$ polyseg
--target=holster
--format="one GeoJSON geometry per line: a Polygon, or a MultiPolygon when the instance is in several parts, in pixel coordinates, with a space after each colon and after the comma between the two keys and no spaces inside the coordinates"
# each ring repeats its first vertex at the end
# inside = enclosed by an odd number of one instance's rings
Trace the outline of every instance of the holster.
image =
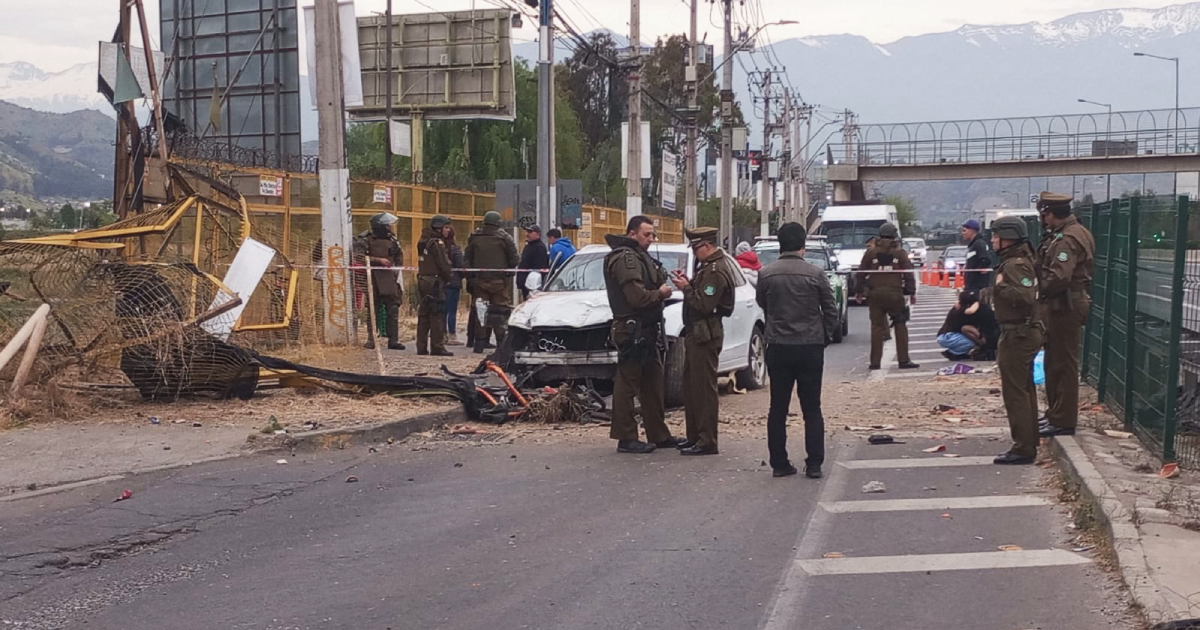
{"type": "Polygon", "coordinates": [[[612,324],[611,333],[612,340],[618,351],[619,360],[626,361],[644,361],[657,346],[657,340],[647,336],[644,323],[640,320],[632,318],[626,319],[615,319],[612,324]]]}

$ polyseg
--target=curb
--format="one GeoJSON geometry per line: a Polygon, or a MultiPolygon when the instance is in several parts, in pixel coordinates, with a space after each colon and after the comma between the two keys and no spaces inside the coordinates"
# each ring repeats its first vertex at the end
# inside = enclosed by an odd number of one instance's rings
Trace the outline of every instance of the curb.
{"type": "Polygon", "coordinates": [[[400,440],[414,433],[428,431],[438,426],[467,422],[465,412],[459,408],[452,410],[434,412],[394,421],[354,427],[324,429],[287,435],[281,444],[273,444],[259,452],[288,449],[299,452],[308,452],[335,449],[342,449],[352,445],[385,442],[389,439],[400,440]]]}
{"type": "Polygon", "coordinates": [[[303,452],[338,449],[357,444],[386,442],[388,438],[399,440],[411,434],[427,431],[441,425],[466,422],[466,415],[460,408],[450,411],[434,412],[400,420],[353,427],[326,429],[288,435],[282,441],[266,442],[264,447],[253,451],[237,452],[199,459],[135,469],[95,478],[72,481],[31,491],[19,492],[0,496],[0,504],[38,497],[79,488],[120,480],[130,476],[192,466],[200,464],[237,458],[249,455],[284,450],[303,452]]]}
{"type": "Polygon", "coordinates": [[[1162,593],[1167,590],[1156,582],[1147,563],[1140,533],[1130,511],[1125,508],[1073,436],[1057,436],[1048,440],[1050,451],[1063,469],[1079,487],[1082,496],[1093,506],[1095,515],[1109,538],[1117,558],[1118,568],[1136,603],[1141,606],[1146,617],[1153,622],[1186,618],[1189,611],[1177,609],[1162,593]]]}

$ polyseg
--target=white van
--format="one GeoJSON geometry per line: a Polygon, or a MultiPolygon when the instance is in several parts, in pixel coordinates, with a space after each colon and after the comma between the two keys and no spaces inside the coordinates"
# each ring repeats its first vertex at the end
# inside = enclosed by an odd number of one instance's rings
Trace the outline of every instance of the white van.
{"type": "MultiPolygon", "coordinates": [[[[858,269],[865,254],[867,241],[878,235],[879,228],[885,223],[891,223],[899,228],[898,215],[895,205],[834,205],[825,208],[817,233],[826,237],[828,245],[836,252],[839,263],[838,272],[848,274],[858,269]]],[[[855,295],[856,290],[853,283],[853,274],[847,278],[848,294],[855,295]]]]}

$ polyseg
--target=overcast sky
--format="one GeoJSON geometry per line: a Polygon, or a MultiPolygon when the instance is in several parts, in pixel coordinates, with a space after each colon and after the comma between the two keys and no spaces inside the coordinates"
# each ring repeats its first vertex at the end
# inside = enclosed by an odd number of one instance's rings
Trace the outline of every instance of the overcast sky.
{"type": "MultiPolygon", "coordinates": [[[[793,20],[799,25],[769,27],[768,34],[773,41],[799,36],[850,33],[864,36],[877,43],[888,43],[906,36],[953,30],[965,24],[1013,24],[1050,21],[1075,13],[1123,7],[1159,8],[1177,3],[1140,0],[907,0],[745,0],[746,9],[738,8],[736,20],[741,24],[793,20]]],[[[49,72],[96,60],[97,41],[110,39],[116,26],[118,3],[111,0],[0,0],[0,62],[27,61],[49,72]]],[[[627,33],[630,13],[624,1],[555,0],[558,11],[583,32],[603,27],[627,33]]],[[[642,40],[653,41],[658,34],[687,32],[689,0],[642,0],[642,40]]],[[[471,8],[472,0],[394,0],[395,13],[414,13],[471,8]]],[[[710,43],[721,42],[717,6],[708,0],[700,0],[699,31],[710,43]]],[[[386,0],[356,0],[358,15],[383,10],[386,0]]],[[[153,42],[158,44],[157,0],[146,0],[153,42]]],[[[506,0],[473,0],[478,8],[494,7],[506,0]]],[[[536,32],[528,24],[516,37],[532,40],[536,32]]],[[[524,4],[524,0],[507,0],[511,4],[524,4]]]]}

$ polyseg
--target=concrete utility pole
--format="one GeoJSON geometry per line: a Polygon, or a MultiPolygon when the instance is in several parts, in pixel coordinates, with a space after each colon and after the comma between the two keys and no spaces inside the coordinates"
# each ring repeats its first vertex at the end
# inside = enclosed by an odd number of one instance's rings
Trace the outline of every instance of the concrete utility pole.
{"type": "Polygon", "coordinates": [[[794,111],[789,88],[784,88],[784,110],[782,116],[781,128],[783,139],[783,158],[780,163],[781,167],[780,175],[783,182],[784,193],[783,214],[781,218],[781,223],[791,220],[795,212],[793,193],[793,187],[792,168],[794,161],[792,154],[792,118],[794,111]]]}
{"type": "Polygon", "coordinates": [[[385,61],[387,70],[385,75],[386,83],[386,93],[385,116],[386,136],[388,140],[388,149],[385,153],[385,166],[388,180],[395,178],[392,170],[393,160],[391,146],[391,131],[393,112],[393,100],[392,79],[391,75],[393,66],[393,44],[392,19],[393,13],[392,0],[387,0],[385,12],[386,28],[386,46],[385,61]]]}
{"type": "MultiPolygon", "coordinates": [[[[810,105],[804,105],[801,109],[801,116],[805,124],[806,136],[803,148],[798,176],[798,188],[797,199],[800,207],[795,220],[808,227],[808,214],[811,206],[809,197],[808,174],[812,133],[811,121],[814,108],[810,105]]],[[[799,142],[800,125],[800,118],[796,118],[796,126],[797,142],[799,142]]]]}
{"type": "Polygon", "coordinates": [[[630,43],[631,56],[630,61],[630,89],[628,106],[627,177],[627,217],[642,214],[642,177],[641,166],[642,162],[641,129],[641,87],[640,0],[631,0],[630,43]]]}
{"type": "Polygon", "coordinates": [[[554,60],[553,39],[553,0],[540,0],[539,32],[538,101],[538,182],[537,221],[544,231],[556,226],[557,202],[554,152],[555,154],[554,129],[554,77],[553,64],[554,60]]]}
{"type": "Polygon", "coordinates": [[[697,123],[699,85],[698,80],[698,67],[699,45],[697,41],[697,8],[698,0],[690,0],[690,57],[686,76],[688,84],[688,105],[686,139],[687,144],[686,155],[684,226],[688,229],[695,229],[697,218],[697,123]]]}
{"type": "Polygon", "coordinates": [[[724,5],[724,50],[722,87],[721,94],[721,144],[720,185],[721,197],[720,220],[720,237],[727,247],[734,245],[729,242],[732,237],[732,202],[736,192],[734,188],[732,166],[733,98],[733,65],[731,57],[735,54],[732,36],[732,0],[722,0],[724,5]]]}
{"type": "Polygon", "coordinates": [[[845,151],[845,163],[849,164],[853,163],[853,146],[856,129],[855,120],[855,114],[847,108],[844,113],[843,140],[845,151]]]}
{"type": "Polygon", "coordinates": [[[349,188],[349,174],[344,153],[344,101],[340,42],[339,11],[337,0],[316,0],[314,10],[319,149],[319,185],[320,189],[323,262],[328,265],[323,294],[325,342],[333,344],[349,344],[355,342],[356,334],[353,316],[353,287],[347,269],[350,262],[352,233],[349,188]]]}
{"type": "Polygon", "coordinates": [[[769,217],[771,209],[771,188],[769,178],[769,173],[771,130],[770,112],[772,75],[771,70],[765,70],[763,81],[763,132],[762,149],[760,159],[760,201],[759,205],[760,219],[760,237],[765,237],[769,235],[769,217]]]}

